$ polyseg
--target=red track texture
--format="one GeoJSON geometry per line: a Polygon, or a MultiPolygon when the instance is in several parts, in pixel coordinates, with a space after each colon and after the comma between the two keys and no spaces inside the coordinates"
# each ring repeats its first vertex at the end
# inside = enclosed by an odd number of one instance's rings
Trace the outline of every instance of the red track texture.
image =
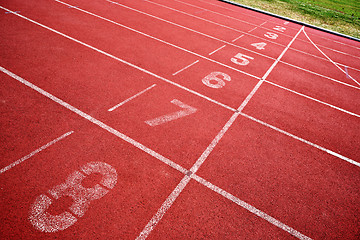
{"type": "Polygon", "coordinates": [[[360,43],[215,0],[4,0],[0,4],[0,102],[1,153],[0,170],[0,239],[6,239],[320,239],[360,239],[360,43]]]}

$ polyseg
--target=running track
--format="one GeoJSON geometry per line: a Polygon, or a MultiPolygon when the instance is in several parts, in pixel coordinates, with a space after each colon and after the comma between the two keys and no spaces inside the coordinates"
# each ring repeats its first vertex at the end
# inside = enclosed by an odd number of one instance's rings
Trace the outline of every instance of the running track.
{"type": "Polygon", "coordinates": [[[176,239],[360,239],[360,42],[347,39],[214,0],[0,0],[1,100],[0,239],[176,239]]]}

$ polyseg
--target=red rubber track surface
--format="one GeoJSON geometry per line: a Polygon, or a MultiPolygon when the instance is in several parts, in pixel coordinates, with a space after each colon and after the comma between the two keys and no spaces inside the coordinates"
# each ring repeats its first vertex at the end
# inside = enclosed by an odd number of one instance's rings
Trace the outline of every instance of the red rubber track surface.
{"type": "Polygon", "coordinates": [[[1,134],[0,189],[0,233],[1,239],[313,239],[360,239],[360,43],[215,0],[1,0],[0,5],[0,130],[1,134]]]}

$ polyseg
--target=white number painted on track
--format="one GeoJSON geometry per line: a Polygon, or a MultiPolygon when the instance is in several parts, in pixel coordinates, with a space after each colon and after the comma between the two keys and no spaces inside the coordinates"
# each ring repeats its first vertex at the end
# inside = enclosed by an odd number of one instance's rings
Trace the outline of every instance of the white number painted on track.
{"type": "Polygon", "coordinates": [[[266,45],[268,45],[266,43],[263,42],[259,43],[254,43],[250,45],[253,46],[257,48],[259,50],[264,50],[266,45]]]}
{"type": "Polygon", "coordinates": [[[272,29],[282,32],[283,32],[287,29],[286,28],[281,26],[277,26],[272,29]]]}
{"type": "Polygon", "coordinates": [[[65,211],[59,215],[52,215],[46,211],[54,201],[49,196],[42,194],[36,198],[36,199],[30,210],[29,220],[36,229],[45,232],[54,232],[64,230],[73,225],[77,221],[77,217],[82,217],[85,213],[92,201],[101,198],[110,191],[106,189],[113,189],[117,181],[117,174],[115,169],[111,166],[102,162],[91,162],[81,167],[80,171],[76,171],[69,175],[66,182],[52,188],[48,193],[53,199],[57,200],[64,196],[70,196],[73,200],[73,204],[69,207],[69,211],[65,211]],[[92,188],[86,188],[81,185],[81,183],[89,174],[98,173],[102,175],[102,180],[92,188]]]}
{"type": "Polygon", "coordinates": [[[154,126],[160,125],[165,123],[168,122],[184,117],[194,113],[198,110],[197,109],[188,105],[187,105],[176,99],[174,99],[170,102],[178,106],[183,109],[176,112],[161,116],[154,119],[145,121],[145,123],[153,127],[154,126]]]}
{"type": "Polygon", "coordinates": [[[272,39],[277,39],[278,37],[278,35],[274,33],[270,32],[266,32],[268,33],[264,34],[265,37],[272,39]]]}
{"type": "Polygon", "coordinates": [[[231,58],[231,61],[236,64],[245,66],[246,65],[247,65],[251,62],[248,60],[252,60],[255,58],[239,53],[234,56],[236,57],[231,58]],[[240,60],[242,61],[239,61],[240,60]]]}
{"type": "Polygon", "coordinates": [[[289,22],[285,21],[287,22],[284,22],[285,25],[289,24],[289,22]]]}
{"type": "Polygon", "coordinates": [[[228,75],[224,73],[220,72],[213,72],[211,73],[202,79],[202,81],[205,85],[209,87],[219,89],[217,88],[221,88],[226,85],[225,84],[224,80],[227,81],[231,81],[231,77],[228,75]],[[223,79],[219,78],[220,75],[221,77],[222,75],[223,79]]]}

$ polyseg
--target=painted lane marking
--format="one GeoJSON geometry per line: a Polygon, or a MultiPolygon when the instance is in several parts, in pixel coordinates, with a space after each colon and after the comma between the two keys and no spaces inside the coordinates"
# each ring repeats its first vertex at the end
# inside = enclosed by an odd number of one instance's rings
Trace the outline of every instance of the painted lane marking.
{"type": "Polygon", "coordinates": [[[153,84],[153,85],[143,90],[131,97],[118,104],[113,107],[107,110],[109,111],[111,111],[109,112],[113,111],[119,107],[130,101],[144,93],[156,86],[156,84],[153,84]]]}
{"type": "Polygon", "coordinates": [[[159,79],[187,91],[193,94],[203,98],[218,105],[228,109],[232,111],[236,110],[233,108],[204,95],[181,85],[158,75],[145,69],[124,60],[108,53],[92,46],[74,38],[67,35],[49,27],[35,21],[24,16],[7,9],[1,6],[0,5],[0,9],[1,9],[12,12],[15,15],[26,20],[46,29],[50,31],[58,34],[66,38],[78,43],[95,51],[127,65],[146,73],[159,79]]]}
{"type": "Polygon", "coordinates": [[[295,237],[299,239],[306,240],[312,239],[308,237],[294,229],[290,227],[260,210],[244,201],[243,201],[231,194],[200,177],[194,174],[191,178],[210,189],[243,208],[252,213],[265,220],[279,228],[287,232],[295,237]]]}
{"type": "MultiPolygon", "coordinates": [[[[9,14],[13,12],[9,11],[7,12],[5,12],[5,14],[9,14]]],[[[13,11],[16,13],[20,13],[22,11],[13,11]]]]}
{"type": "Polygon", "coordinates": [[[188,65],[176,72],[172,74],[174,76],[183,71],[189,68],[199,62],[199,60],[196,60],[196,61],[188,65]]]}
{"type": "Polygon", "coordinates": [[[238,40],[244,36],[244,34],[243,34],[238,37],[232,40],[231,42],[234,42],[238,40]]]}
{"type": "MultiPolygon", "coordinates": [[[[312,45],[316,47],[318,51],[322,54],[332,63],[341,71],[346,74],[346,72],[335,62],[322,51],[309,37],[306,32],[304,28],[303,31],[303,32],[307,38],[312,44],[312,45]]],[[[349,75],[346,75],[351,79],[357,84],[360,86],[360,83],[354,79],[354,78],[349,75]]]]}
{"type": "Polygon", "coordinates": [[[91,162],[81,167],[80,171],[76,171],[69,175],[65,182],[49,190],[48,195],[42,194],[38,196],[33,204],[30,208],[29,220],[34,228],[42,232],[52,232],[63,231],[77,222],[77,218],[83,217],[89,206],[92,201],[97,200],[105,196],[110,191],[107,189],[113,189],[117,182],[117,171],[110,165],[103,162],[91,162]],[[47,212],[47,210],[54,201],[48,196],[49,194],[53,199],[57,200],[65,196],[71,197],[73,201],[72,205],[67,209],[70,211],[65,211],[58,215],[53,215],[47,212]],[[84,187],[81,183],[85,178],[94,173],[98,173],[102,175],[100,183],[91,188],[84,187]]]}
{"type": "Polygon", "coordinates": [[[70,131],[44,145],[41,147],[35,150],[29,154],[19,159],[7,166],[1,169],[0,170],[0,174],[1,174],[20,164],[38,153],[46,149],[52,145],[65,138],[73,133],[74,133],[74,131],[70,131]]]}
{"type": "Polygon", "coordinates": [[[226,47],[226,45],[224,45],[215,50],[208,54],[211,55],[222,49],[226,47]]]}
{"type": "Polygon", "coordinates": [[[277,84],[267,80],[264,81],[274,86],[290,92],[308,99],[314,101],[332,108],[340,111],[347,114],[360,118],[360,115],[349,111],[339,107],[333,105],[320,100],[314,98],[309,96],[295,91],[277,84]]]}
{"type": "Polygon", "coordinates": [[[150,155],[182,173],[185,174],[187,173],[187,170],[181,166],[173,162],[167,158],[156,152],[147,147],[133,139],[118,131],[112,128],[104,123],[85,113],[80,110],[57,97],[42,89],[31,83],[11,72],[0,66],[0,71],[8,75],[16,80],[37,92],[50,99],[74,113],[82,117],[103,129],[112,134],[127,142],[150,155]]]}
{"type": "MultiPolygon", "coordinates": [[[[226,15],[218,12],[212,11],[207,9],[209,11],[227,18],[229,18],[237,21],[244,22],[244,20],[243,20],[226,15]]],[[[256,17],[255,16],[248,14],[247,14],[240,12],[235,11],[232,9],[227,8],[217,5],[215,6],[219,7],[224,8],[232,11],[237,13],[238,15],[239,13],[241,14],[250,16],[252,18],[256,17]]],[[[335,42],[340,44],[349,46],[353,48],[360,49],[359,47],[354,46],[340,42],[330,39],[330,41],[335,42]]],[[[195,7],[199,8],[206,9],[201,7],[187,3],[177,0],[175,0],[175,1],[195,7]]],[[[330,50],[337,51],[339,50],[332,49],[328,47],[322,46],[323,47],[328,49],[330,50]]],[[[329,39],[325,37],[319,36],[315,34],[315,35],[324,39],[329,40],[329,39]]],[[[276,22],[274,22],[270,20],[267,20],[270,22],[275,24],[279,24],[276,22]]],[[[293,37],[293,36],[286,34],[282,34],[289,37],[293,37]]],[[[245,21],[247,23],[251,25],[256,25],[251,23],[245,21]]],[[[271,29],[264,27],[263,27],[264,29],[271,30],[271,29]]],[[[292,29],[297,30],[297,28],[291,27],[292,29]]],[[[286,22],[284,24],[286,25],[290,22],[286,22]]],[[[209,4],[216,5],[211,3],[205,2],[209,4]]],[[[306,42],[305,41],[300,39],[300,41],[306,42]]],[[[201,0],[199,1],[204,2],[206,1],[202,1],[201,0]]],[[[264,20],[266,19],[258,18],[264,20]]],[[[343,53],[349,55],[351,54],[343,53]]],[[[358,58],[360,58],[359,56],[358,58]]]]}
{"type": "MultiPolygon", "coordinates": [[[[241,73],[259,80],[259,77],[241,70],[234,68],[230,66],[217,61],[201,55],[181,47],[166,41],[160,39],[150,35],[137,30],[119,23],[106,18],[87,11],[80,8],[73,7],[76,9],[80,11],[98,18],[116,25],[122,27],[139,34],[155,40],[170,46],[178,49],[196,56],[214,63],[241,73]]],[[[58,0],[53,0],[64,5],[71,6],[73,6],[66,3],[62,2],[58,0]]]]}
{"type": "Polygon", "coordinates": [[[196,112],[198,110],[197,109],[182,102],[176,99],[174,99],[170,102],[183,109],[176,112],[161,116],[154,119],[145,121],[145,123],[153,127],[184,117],[192,114],[196,112]]]}
{"type": "MultiPolygon", "coordinates": [[[[217,38],[210,35],[205,34],[190,28],[180,25],[164,19],[155,16],[127,6],[110,0],[105,0],[108,1],[108,2],[134,11],[154,18],[165,22],[173,25],[187,30],[201,35],[210,38],[227,44],[235,47],[238,48],[246,50],[261,56],[274,60],[275,58],[266,55],[252,50],[244,47],[239,46],[229,42],[217,38]]],[[[276,45],[283,47],[285,47],[285,45],[269,40],[271,39],[264,38],[241,31],[238,31],[246,34],[253,37],[257,38],[261,40],[265,40],[276,45]]],[[[307,55],[316,57],[328,61],[326,58],[319,57],[303,51],[297,49],[291,48],[290,49],[303,53],[307,55]]],[[[359,71],[360,71],[359,69],[353,68],[359,71]]],[[[238,38],[240,38],[244,35],[242,35],[238,38]]],[[[237,39],[232,40],[235,41],[239,39],[237,39]]],[[[342,53],[348,55],[350,55],[346,53],[342,53]]],[[[335,51],[337,50],[332,50],[335,51]]]]}
{"type": "MultiPolygon", "coordinates": [[[[263,77],[252,90],[236,111],[227,122],[221,130],[212,141],[190,169],[191,174],[195,174],[219,142],[241,113],[241,112],[249,102],[256,92],[260,87],[268,75],[290,46],[298,35],[300,34],[301,30],[300,30],[288,45],[287,47],[268,70],[263,77]]],[[[167,211],[172,205],[191,179],[191,175],[190,177],[186,175],[172,192],[163,203],[156,213],[144,228],[136,240],[142,240],[147,238],[151,232],[161,220],[167,211]]]]}
{"type": "Polygon", "coordinates": [[[345,65],[346,77],[350,79],[350,76],[348,72],[348,67],[346,66],[345,65]]]}
{"type": "Polygon", "coordinates": [[[345,161],[358,167],[360,167],[360,163],[353,160],[338,153],[332,151],[326,148],[316,144],[297,136],[290,133],[274,126],[249,115],[244,113],[239,113],[243,116],[247,118],[260,124],[270,128],[285,135],[304,143],[311,146],[316,148],[329,154],[345,161]]]}

